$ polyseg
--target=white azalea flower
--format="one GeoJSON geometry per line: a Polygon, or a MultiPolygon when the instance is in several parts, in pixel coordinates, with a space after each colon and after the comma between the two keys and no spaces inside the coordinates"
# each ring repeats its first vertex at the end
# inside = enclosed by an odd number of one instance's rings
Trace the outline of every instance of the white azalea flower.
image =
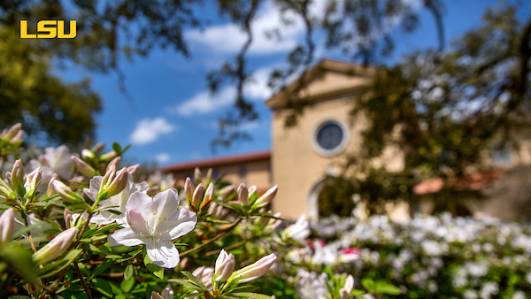
{"type": "Polygon", "coordinates": [[[284,230],[283,235],[289,238],[302,242],[310,235],[309,224],[308,220],[303,216],[302,216],[298,218],[297,222],[291,225],[284,230]]]}
{"type": "Polygon", "coordinates": [[[179,262],[179,253],[172,241],[192,231],[196,223],[196,214],[185,208],[179,206],[179,201],[177,192],[173,189],[169,189],[158,194],[153,198],[142,192],[134,192],[127,201],[125,210],[126,220],[122,229],[118,230],[109,236],[109,242],[111,246],[121,245],[130,246],[136,246],[142,244],[146,245],[147,253],[149,257],[156,265],[167,268],[174,268],[179,262]]]}
{"type": "MultiPolygon", "coordinates": [[[[101,201],[99,206],[102,210],[97,214],[92,217],[90,222],[101,225],[109,224],[115,222],[122,225],[125,221],[126,204],[130,196],[135,192],[147,193],[149,187],[146,182],[138,183],[134,183],[132,175],[128,175],[126,187],[119,193],[105,200],[101,201]],[[110,210],[120,211],[120,214],[113,213],[110,210]]],[[[102,178],[100,175],[91,179],[89,189],[85,191],[91,198],[95,199],[101,184],[102,178]]]]}
{"type": "Polygon", "coordinates": [[[40,156],[38,161],[34,160],[30,161],[31,169],[36,169],[37,167],[41,167],[43,174],[43,179],[46,183],[54,174],[56,174],[63,179],[69,179],[73,174],[74,169],[74,165],[71,159],[71,154],[69,149],[66,145],[62,145],[56,148],[50,147],[46,148],[44,154],[40,156]]]}

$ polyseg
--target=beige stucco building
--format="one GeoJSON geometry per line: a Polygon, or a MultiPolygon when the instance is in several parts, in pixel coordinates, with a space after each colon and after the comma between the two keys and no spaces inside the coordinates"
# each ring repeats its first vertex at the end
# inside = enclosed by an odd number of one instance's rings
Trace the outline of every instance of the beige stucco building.
{"type": "MultiPolygon", "coordinates": [[[[272,111],[272,148],[270,152],[263,152],[182,163],[165,167],[163,171],[172,173],[181,179],[192,174],[195,167],[202,169],[212,168],[215,177],[221,177],[234,183],[243,182],[263,188],[277,183],[279,191],[272,208],[282,213],[284,217],[295,218],[302,214],[314,218],[318,217],[318,196],[323,180],[327,174],[337,174],[345,157],[344,153],[354,154],[360,150],[362,140],[361,133],[366,123],[362,116],[354,118],[350,115],[352,104],[361,91],[361,87],[369,81],[373,72],[372,68],[363,68],[353,64],[329,60],[323,60],[308,70],[297,80],[267,100],[267,104],[272,111]],[[304,104],[304,111],[298,117],[296,126],[286,128],[285,123],[286,117],[293,111],[289,108],[298,104],[304,104]]],[[[383,166],[391,171],[403,168],[403,156],[398,149],[389,147],[384,150],[383,156],[370,162],[383,166]]],[[[502,205],[507,206],[507,201],[498,199],[492,202],[487,201],[477,208],[478,214],[496,215],[502,205]]],[[[518,165],[531,164],[531,141],[518,150],[518,160],[510,160],[518,165]]],[[[404,205],[389,206],[389,213],[398,218],[407,217],[408,207],[404,205]]]]}

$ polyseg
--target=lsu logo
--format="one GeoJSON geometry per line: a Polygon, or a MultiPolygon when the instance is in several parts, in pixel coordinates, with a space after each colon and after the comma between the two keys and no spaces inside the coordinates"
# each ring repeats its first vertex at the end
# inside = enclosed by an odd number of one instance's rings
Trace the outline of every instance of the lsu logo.
{"type": "Polygon", "coordinates": [[[65,33],[65,21],[61,20],[42,20],[37,22],[37,28],[36,33],[28,33],[28,20],[20,20],[20,38],[25,39],[52,39],[56,38],[63,39],[72,39],[77,36],[76,25],[76,21],[74,20],[69,21],[69,28],[68,33],[65,33]]]}

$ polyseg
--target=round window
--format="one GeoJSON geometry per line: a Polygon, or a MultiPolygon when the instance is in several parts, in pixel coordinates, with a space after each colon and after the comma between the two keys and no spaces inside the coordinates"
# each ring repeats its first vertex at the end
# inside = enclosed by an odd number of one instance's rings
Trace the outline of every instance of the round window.
{"type": "Polygon", "coordinates": [[[325,121],[318,127],[315,133],[315,141],[317,148],[321,153],[330,155],[338,153],[342,149],[346,139],[346,131],[343,125],[336,121],[325,121]]]}

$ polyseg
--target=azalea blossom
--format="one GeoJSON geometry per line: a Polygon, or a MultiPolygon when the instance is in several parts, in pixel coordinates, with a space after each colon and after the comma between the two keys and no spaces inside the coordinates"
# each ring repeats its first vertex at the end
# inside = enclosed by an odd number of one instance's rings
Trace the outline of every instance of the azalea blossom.
{"type": "Polygon", "coordinates": [[[156,265],[167,268],[173,268],[180,262],[179,253],[172,241],[192,231],[196,223],[196,214],[185,208],[179,206],[179,201],[177,192],[173,189],[168,189],[159,193],[152,198],[145,193],[136,191],[130,197],[126,204],[125,211],[125,219],[124,228],[118,230],[109,236],[109,242],[111,246],[121,245],[130,246],[136,246],[145,243],[148,256],[156,265]]]}
{"type": "Polygon", "coordinates": [[[43,174],[43,180],[46,184],[54,174],[56,174],[63,179],[69,179],[73,175],[74,165],[73,161],[71,159],[71,154],[69,149],[66,145],[62,145],[56,148],[49,147],[45,149],[45,153],[39,157],[39,160],[31,160],[31,168],[34,169],[41,167],[43,174]]]}
{"type": "MultiPolygon", "coordinates": [[[[135,192],[147,193],[149,187],[146,182],[134,183],[132,175],[128,174],[127,181],[125,188],[119,193],[107,199],[100,202],[99,206],[101,210],[98,214],[94,215],[91,219],[91,223],[102,225],[111,224],[109,223],[115,222],[122,225],[125,221],[126,204],[130,196],[135,192]],[[121,212],[118,214],[111,212],[110,209],[121,212]]],[[[88,190],[86,190],[87,194],[90,194],[91,198],[95,198],[101,185],[102,177],[98,176],[92,179],[88,190]]]]}
{"type": "Polygon", "coordinates": [[[309,224],[309,223],[304,216],[302,216],[298,218],[298,220],[294,224],[288,227],[284,230],[283,235],[288,238],[289,238],[302,242],[310,235],[309,224]]]}

